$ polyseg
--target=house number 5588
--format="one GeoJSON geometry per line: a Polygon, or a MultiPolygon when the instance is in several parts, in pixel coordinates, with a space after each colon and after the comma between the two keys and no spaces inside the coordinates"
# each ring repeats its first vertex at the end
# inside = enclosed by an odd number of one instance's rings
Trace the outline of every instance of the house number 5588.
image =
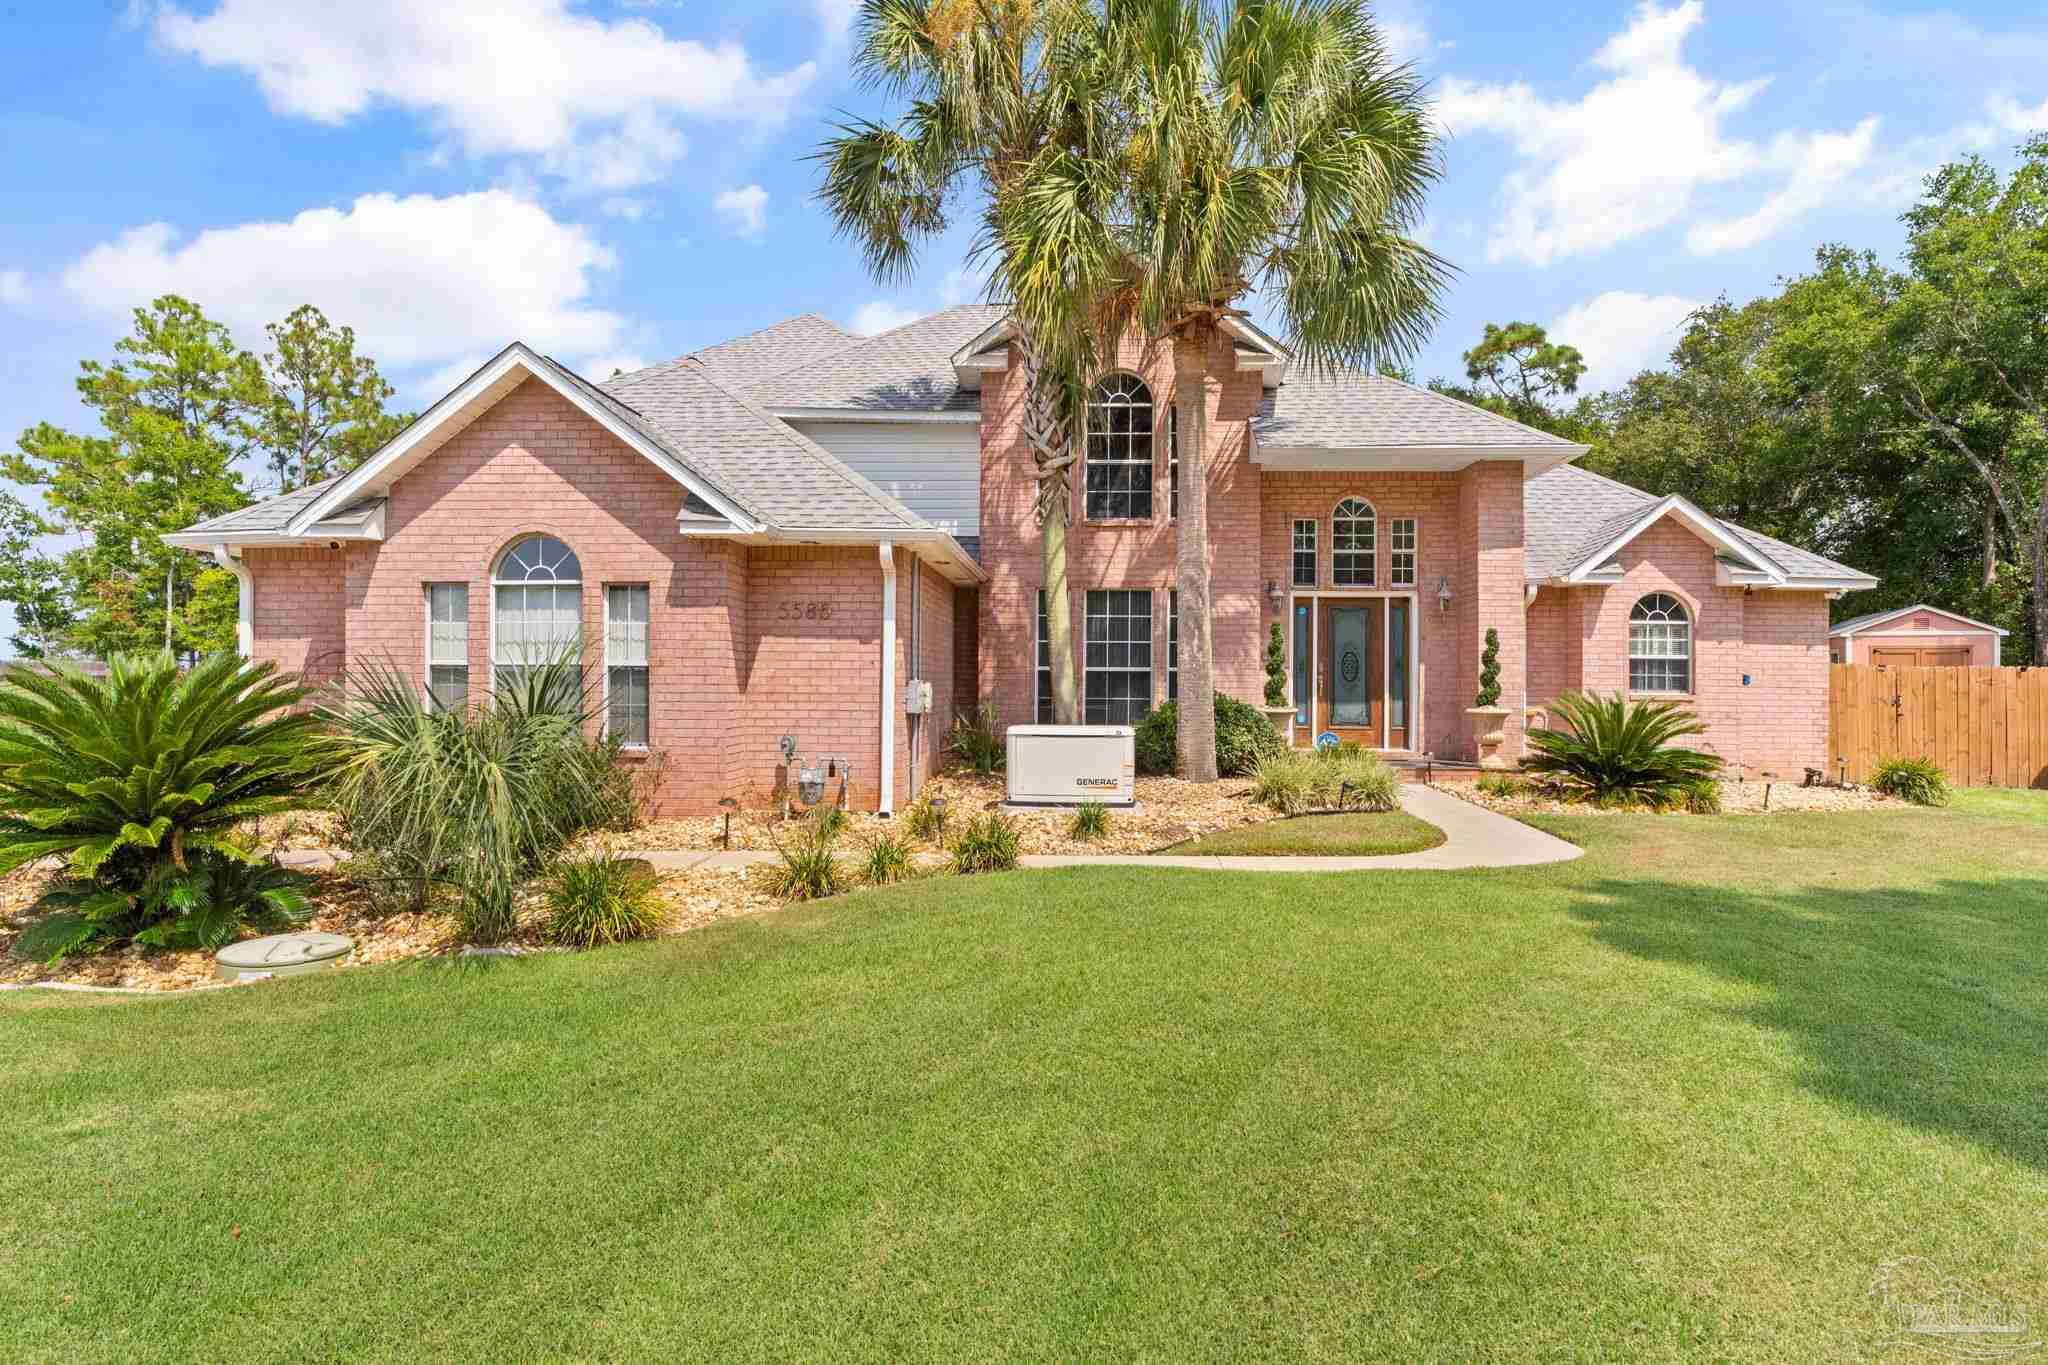
{"type": "Polygon", "coordinates": [[[833,603],[824,601],[786,602],[779,605],[778,620],[785,621],[810,620],[830,620],[833,610],[833,603]]]}

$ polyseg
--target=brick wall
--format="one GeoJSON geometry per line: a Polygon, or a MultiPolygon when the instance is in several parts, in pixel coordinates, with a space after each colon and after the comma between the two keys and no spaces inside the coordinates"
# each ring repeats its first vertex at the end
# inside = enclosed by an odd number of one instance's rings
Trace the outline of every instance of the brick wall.
{"type": "MultiPolygon", "coordinates": [[[[1410,746],[1442,754],[1457,753],[1464,745],[1466,728],[1455,681],[1456,670],[1454,616],[1439,612],[1436,586],[1445,575],[1455,580],[1458,555],[1457,483],[1455,474],[1424,472],[1372,473],[1265,471],[1262,477],[1261,580],[1279,584],[1286,595],[1296,590],[1292,580],[1292,532],[1294,519],[1317,520],[1317,584],[1326,590],[1335,588],[1331,556],[1332,512],[1347,496],[1365,499],[1376,512],[1374,589],[1391,588],[1390,520],[1410,517],[1417,521],[1417,570],[1413,589],[1417,600],[1423,733],[1410,746]]],[[[1291,629],[1290,596],[1284,596],[1277,618],[1269,610],[1267,622],[1277,619],[1291,629]]],[[[1291,667],[1294,656],[1292,639],[1287,652],[1291,667]]]]}
{"type": "Polygon", "coordinates": [[[253,658],[303,676],[312,684],[331,682],[342,674],[346,657],[346,584],[343,551],[316,547],[247,548],[242,556],[257,588],[253,604],[253,658]]]}
{"type": "Polygon", "coordinates": [[[1519,462],[1489,461],[1469,466],[1457,474],[1459,557],[1456,585],[1458,708],[1466,728],[1453,752],[1476,758],[1469,718],[1461,713],[1477,696],[1480,658],[1487,629],[1497,631],[1500,697],[1498,704],[1509,709],[1503,728],[1508,739],[1501,753],[1510,760],[1520,757],[1527,692],[1523,468],[1519,462]]]}
{"type": "MultiPolygon", "coordinates": [[[[1034,464],[1020,425],[1025,380],[1014,352],[1009,370],[985,377],[982,398],[982,562],[991,579],[979,592],[978,691],[997,708],[1000,725],[1029,723],[1034,710],[1036,594],[1041,584],[1041,538],[1034,512],[1034,464]]],[[[1249,459],[1248,427],[1263,394],[1258,372],[1237,370],[1229,339],[1220,337],[1210,349],[1207,391],[1209,448],[1207,453],[1214,674],[1217,690],[1257,704],[1263,692],[1261,546],[1254,536],[1227,532],[1260,524],[1260,479],[1249,459]]],[[[1153,697],[1165,700],[1169,593],[1175,581],[1176,525],[1168,516],[1168,411],[1175,388],[1170,348],[1126,341],[1113,367],[1139,375],[1151,387],[1155,406],[1153,516],[1139,521],[1090,522],[1083,517],[1083,469],[1072,470],[1074,519],[1069,532],[1068,559],[1077,670],[1082,668],[1086,591],[1103,588],[1150,589],[1153,593],[1153,697]]],[[[1183,480],[1194,478],[1194,455],[1183,450],[1183,480]]]]}

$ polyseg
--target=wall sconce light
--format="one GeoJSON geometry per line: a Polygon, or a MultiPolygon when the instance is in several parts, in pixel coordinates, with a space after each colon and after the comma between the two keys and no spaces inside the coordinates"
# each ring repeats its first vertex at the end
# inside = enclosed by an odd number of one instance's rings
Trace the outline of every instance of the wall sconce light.
{"type": "Polygon", "coordinates": [[[1454,595],[1447,575],[1441,575],[1436,595],[1440,613],[1446,612],[1453,601],[1454,595]]]}
{"type": "Polygon", "coordinates": [[[1282,589],[1275,580],[1267,580],[1265,587],[1265,595],[1270,605],[1277,610],[1282,605],[1284,596],[1282,589]]]}

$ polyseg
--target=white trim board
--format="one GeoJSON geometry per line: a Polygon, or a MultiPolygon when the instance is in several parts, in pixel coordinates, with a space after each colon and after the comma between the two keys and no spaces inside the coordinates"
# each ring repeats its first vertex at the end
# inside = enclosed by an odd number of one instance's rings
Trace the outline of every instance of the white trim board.
{"type": "Polygon", "coordinates": [[[1847,622],[1830,629],[1830,637],[1847,639],[1866,634],[1909,635],[1970,633],[1965,631],[1930,629],[1924,631],[1916,628],[1907,631],[1879,632],[1875,628],[1917,612],[1925,612],[1979,630],[1991,632],[2000,637],[2010,635],[2008,630],[1965,617],[1953,611],[1924,604],[1916,604],[1876,615],[1860,622],[1847,622]]]}
{"type": "Polygon", "coordinates": [[[1675,516],[1701,539],[1724,550],[1730,557],[1755,567],[1769,577],[1770,586],[1787,582],[1785,570],[1769,558],[1740,541],[1722,527],[1720,522],[1680,495],[1672,494],[1656,502],[1626,529],[1603,547],[1583,559],[1579,565],[1565,575],[1564,581],[1570,585],[1596,581],[1593,576],[1604,571],[1618,552],[1667,515],[1675,516]]]}

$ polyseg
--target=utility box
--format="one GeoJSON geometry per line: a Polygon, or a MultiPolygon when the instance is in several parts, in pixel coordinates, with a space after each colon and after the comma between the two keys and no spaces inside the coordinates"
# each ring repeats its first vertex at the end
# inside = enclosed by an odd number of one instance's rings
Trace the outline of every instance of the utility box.
{"type": "Polygon", "coordinates": [[[928,714],[931,710],[933,703],[933,684],[929,681],[918,679],[911,679],[906,683],[904,708],[907,714],[917,715],[928,714]]]}
{"type": "Polygon", "coordinates": [[[1126,726],[1017,725],[1007,731],[1007,775],[1009,803],[1019,805],[1072,806],[1091,801],[1110,806],[1128,807],[1135,804],[1134,728],[1126,726]]]}

